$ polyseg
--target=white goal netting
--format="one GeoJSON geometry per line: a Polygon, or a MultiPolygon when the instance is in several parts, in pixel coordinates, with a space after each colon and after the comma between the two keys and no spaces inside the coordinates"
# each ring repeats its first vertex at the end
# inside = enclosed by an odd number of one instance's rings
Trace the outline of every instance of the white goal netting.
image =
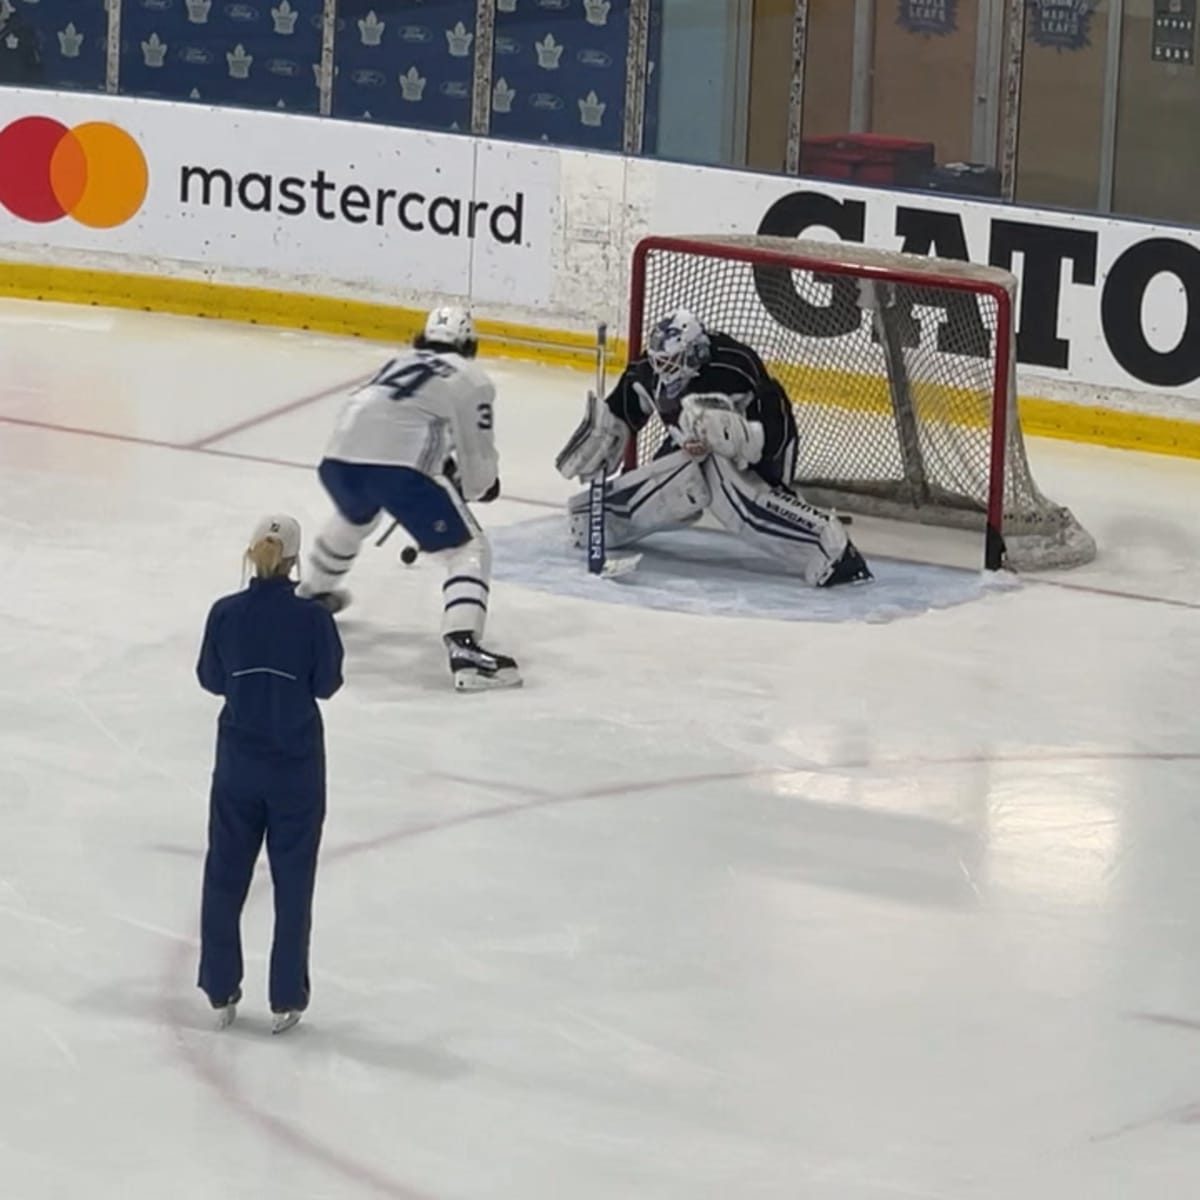
{"type": "MultiPolygon", "coordinates": [[[[855,247],[766,237],[647,238],[637,249],[632,283],[631,354],[642,353],[641,335],[674,307],[688,308],[707,326],[745,341],[756,349],[792,400],[799,436],[796,486],[813,502],[848,512],[987,530],[987,565],[1028,569],[1078,565],[1094,557],[1096,544],[1068,510],[1047,500],[1032,479],[1016,408],[1013,317],[1017,280],[1001,269],[855,247]]],[[[637,440],[637,462],[655,454],[664,439],[661,425],[654,420],[637,440]]]]}

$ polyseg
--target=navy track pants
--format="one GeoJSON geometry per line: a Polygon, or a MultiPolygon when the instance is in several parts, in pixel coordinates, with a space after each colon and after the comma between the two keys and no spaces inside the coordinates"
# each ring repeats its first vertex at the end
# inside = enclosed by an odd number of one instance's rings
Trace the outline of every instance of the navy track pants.
{"type": "Polygon", "coordinates": [[[319,760],[304,767],[270,772],[238,771],[236,780],[228,770],[214,773],[209,812],[209,846],[205,862],[201,914],[201,955],[198,984],[214,1005],[222,1005],[236,994],[244,978],[240,920],[264,837],[273,882],[275,918],[269,977],[269,1000],[272,1011],[303,1010],[308,1006],[310,987],[308,962],[315,877],[325,809],[324,765],[319,760]]]}

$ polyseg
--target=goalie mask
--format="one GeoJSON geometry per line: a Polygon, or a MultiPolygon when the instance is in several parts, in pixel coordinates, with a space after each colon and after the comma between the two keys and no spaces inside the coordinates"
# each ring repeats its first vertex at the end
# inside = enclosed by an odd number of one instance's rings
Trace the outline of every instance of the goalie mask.
{"type": "Polygon", "coordinates": [[[676,401],[710,359],[711,350],[708,336],[698,319],[686,310],[678,309],[655,325],[650,333],[647,345],[647,356],[662,392],[669,400],[676,401]]]}

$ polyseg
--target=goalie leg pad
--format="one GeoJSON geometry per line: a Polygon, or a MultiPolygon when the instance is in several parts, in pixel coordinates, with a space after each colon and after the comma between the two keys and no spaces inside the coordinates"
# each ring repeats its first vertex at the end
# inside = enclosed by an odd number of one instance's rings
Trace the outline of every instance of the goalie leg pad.
{"type": "MultiPolygon", "coordinates": [[[[653,533],[685,525],[697,520],[710,503],[711,493],[699,463],[683,452],[673,452],[618,477],[611,485],[605,506],[605,531],[607,543],[615,548],[629,545],[653,533]]],[[[586,549],[588,530],[588,495],[586,491],[573,496],[568,506],[572,542],[577,548],[586,549]]]]}
{"type": "Polygon", "coordinates": [[[599,474],[609,474],[618,467],[624,455],[630,433],[628,426],[610,410],[605,402],[593,393],[588,393],[585,417],[556,459],[556,468],[567,479],[589,480],[599,474]]]}
{"type": "Polygon", "coordinates": [[[702,464],[712,492],[711,512],[727,530],[786,565],[813,587],[825,584],[851,545],[844,527],[834,514],[808,504],[793,489],[771,486],[753,472],[740,470],[727,459],[714,456],[702,464]]]}

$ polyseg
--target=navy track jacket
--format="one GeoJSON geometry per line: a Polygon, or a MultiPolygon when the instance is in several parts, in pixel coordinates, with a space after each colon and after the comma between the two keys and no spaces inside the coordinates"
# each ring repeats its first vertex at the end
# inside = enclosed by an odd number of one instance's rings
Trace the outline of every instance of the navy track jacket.
{"type": "Polygon", "coordinates": [[[209,613],[197,668],[198,681],[205,690],[225,698],[218,725],[219,740],[230,748],[271,758],[299,759],[323,754],[323,727],[316,700],[331,698],[342,685],[343,648],[332,616],[316,602],[295,596],[295,584],[285,578],[253,579],[247,589],[218,600],[209,613]]]}

